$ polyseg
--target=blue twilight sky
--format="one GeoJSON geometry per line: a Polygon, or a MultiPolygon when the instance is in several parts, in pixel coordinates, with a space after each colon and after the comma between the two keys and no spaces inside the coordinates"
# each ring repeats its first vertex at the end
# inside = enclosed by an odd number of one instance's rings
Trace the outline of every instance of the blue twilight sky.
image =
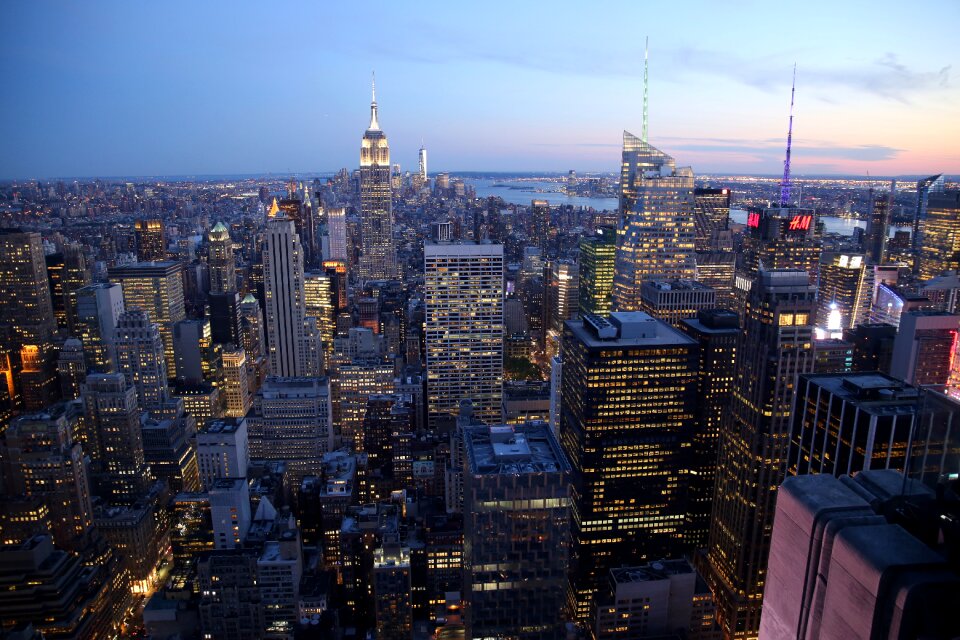
{"type": "Polygon", "coordinates": [[[389,139],[393,161],[413,170],[421,138],[428,149],[431,170],[616,170],[622,129],[641,133],[644,35],[650,35],[650,141],[697,172],[777,173],[781,171],[793,62],[798,63],[793,164],[797,173],[870,173],[874,175],[960,173],[960,1],[824,2],[376,2],[66,2],[5,0],[0,7],[0,74],[4,88],[0,111],[0,178],[330,171],[358,165],[359,140],[368,122],[370,71],[376,69],[380,122],[389,139]]]}

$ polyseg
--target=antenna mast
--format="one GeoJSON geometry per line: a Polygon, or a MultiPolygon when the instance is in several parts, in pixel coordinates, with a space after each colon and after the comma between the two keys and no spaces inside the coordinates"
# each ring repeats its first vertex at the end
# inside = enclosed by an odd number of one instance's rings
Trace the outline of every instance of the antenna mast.
{"type": "Polygon", "coordinates": [[[647,144],[648,130],[648,51],[649,39],[648,35],[645,39],[644,77],[643,100],[642,131],[642,141],[647,144]]]}
{"type": "Polygon", "coordinates": [[[789,200],[791,188],[790,175],[790,166],[792,139],[792,131],[796,70],[796,63],[793,72],[793,78],[791,92],[791,99],[786,154],[784,165],[784,173],[781,185],[781,198],[780,207],[786,207],[789,200]]]}

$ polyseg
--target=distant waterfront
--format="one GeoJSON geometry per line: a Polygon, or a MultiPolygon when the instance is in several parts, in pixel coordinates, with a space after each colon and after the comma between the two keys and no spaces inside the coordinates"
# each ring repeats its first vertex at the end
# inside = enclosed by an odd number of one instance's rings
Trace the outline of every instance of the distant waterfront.
{"type": "Polygon", "coordinates": [[[508,203],[529,206],[534,199],[545,200],[552,206],[569,205],[580,207],[591,207],[599,211],[606,210],[615,211],[618,207],[618,198],[600,198],[576,196],[567,196],[562,190],[564,186],[562,182],[517,180],[508,178],[491,179],[487,178],[471,178],[465,177],[463,182],[474,187],[478,198],[498,196],[508,203]]]}

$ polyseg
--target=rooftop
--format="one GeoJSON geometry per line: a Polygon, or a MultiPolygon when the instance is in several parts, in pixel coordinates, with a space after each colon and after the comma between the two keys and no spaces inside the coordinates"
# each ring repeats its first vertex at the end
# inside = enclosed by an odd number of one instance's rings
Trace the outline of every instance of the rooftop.
{"type": "Polygon", "coordinates": [[[583,319],[567,321],[566,325],[587,347],[634,346],[688,345],[695,343],[692,339],[662,321],[655,318],[644,312],[613,312],[606,318],[590,314],[585,315],[583,319]]]}
{"type": "Polygon", "coordinates": [[[693,567],[684,559],[657,560],[641,566],[611,569],[611,576],[615,584],[633,583],[663,580],[675,575],[688,574],[693,573],[693,567]]]}
{"type": "Polygon", "coordinates": [[[544,473],[561,473],[568,470],[569,466],[548,424],[541,421],[533,421],[520,426],[505,425],[497,426],[477,426],[467,427],[464,431],[464,439],[472,473],[478,475],[544,473]]]}

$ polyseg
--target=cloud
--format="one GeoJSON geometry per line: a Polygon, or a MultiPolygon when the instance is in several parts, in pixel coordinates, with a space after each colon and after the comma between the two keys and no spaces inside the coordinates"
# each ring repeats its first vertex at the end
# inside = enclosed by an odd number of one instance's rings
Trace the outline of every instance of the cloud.
{"type": "MultiPolygon", "coordinates": [[[[682,151],[706,153],[728,153],[747,154],[764,159],[782,157],[785,151],[785,139],[742,140],[715,138],[698,138],[664,137],[660,146],[669,153],[673,151],[682,151]]],[[[895,159],[904,150],[885,145],[870,144],[846,146],[833,144],[828,141],[794,141],[793,150],[796,156],[870,162],[877,162],[895,159]]]]}

